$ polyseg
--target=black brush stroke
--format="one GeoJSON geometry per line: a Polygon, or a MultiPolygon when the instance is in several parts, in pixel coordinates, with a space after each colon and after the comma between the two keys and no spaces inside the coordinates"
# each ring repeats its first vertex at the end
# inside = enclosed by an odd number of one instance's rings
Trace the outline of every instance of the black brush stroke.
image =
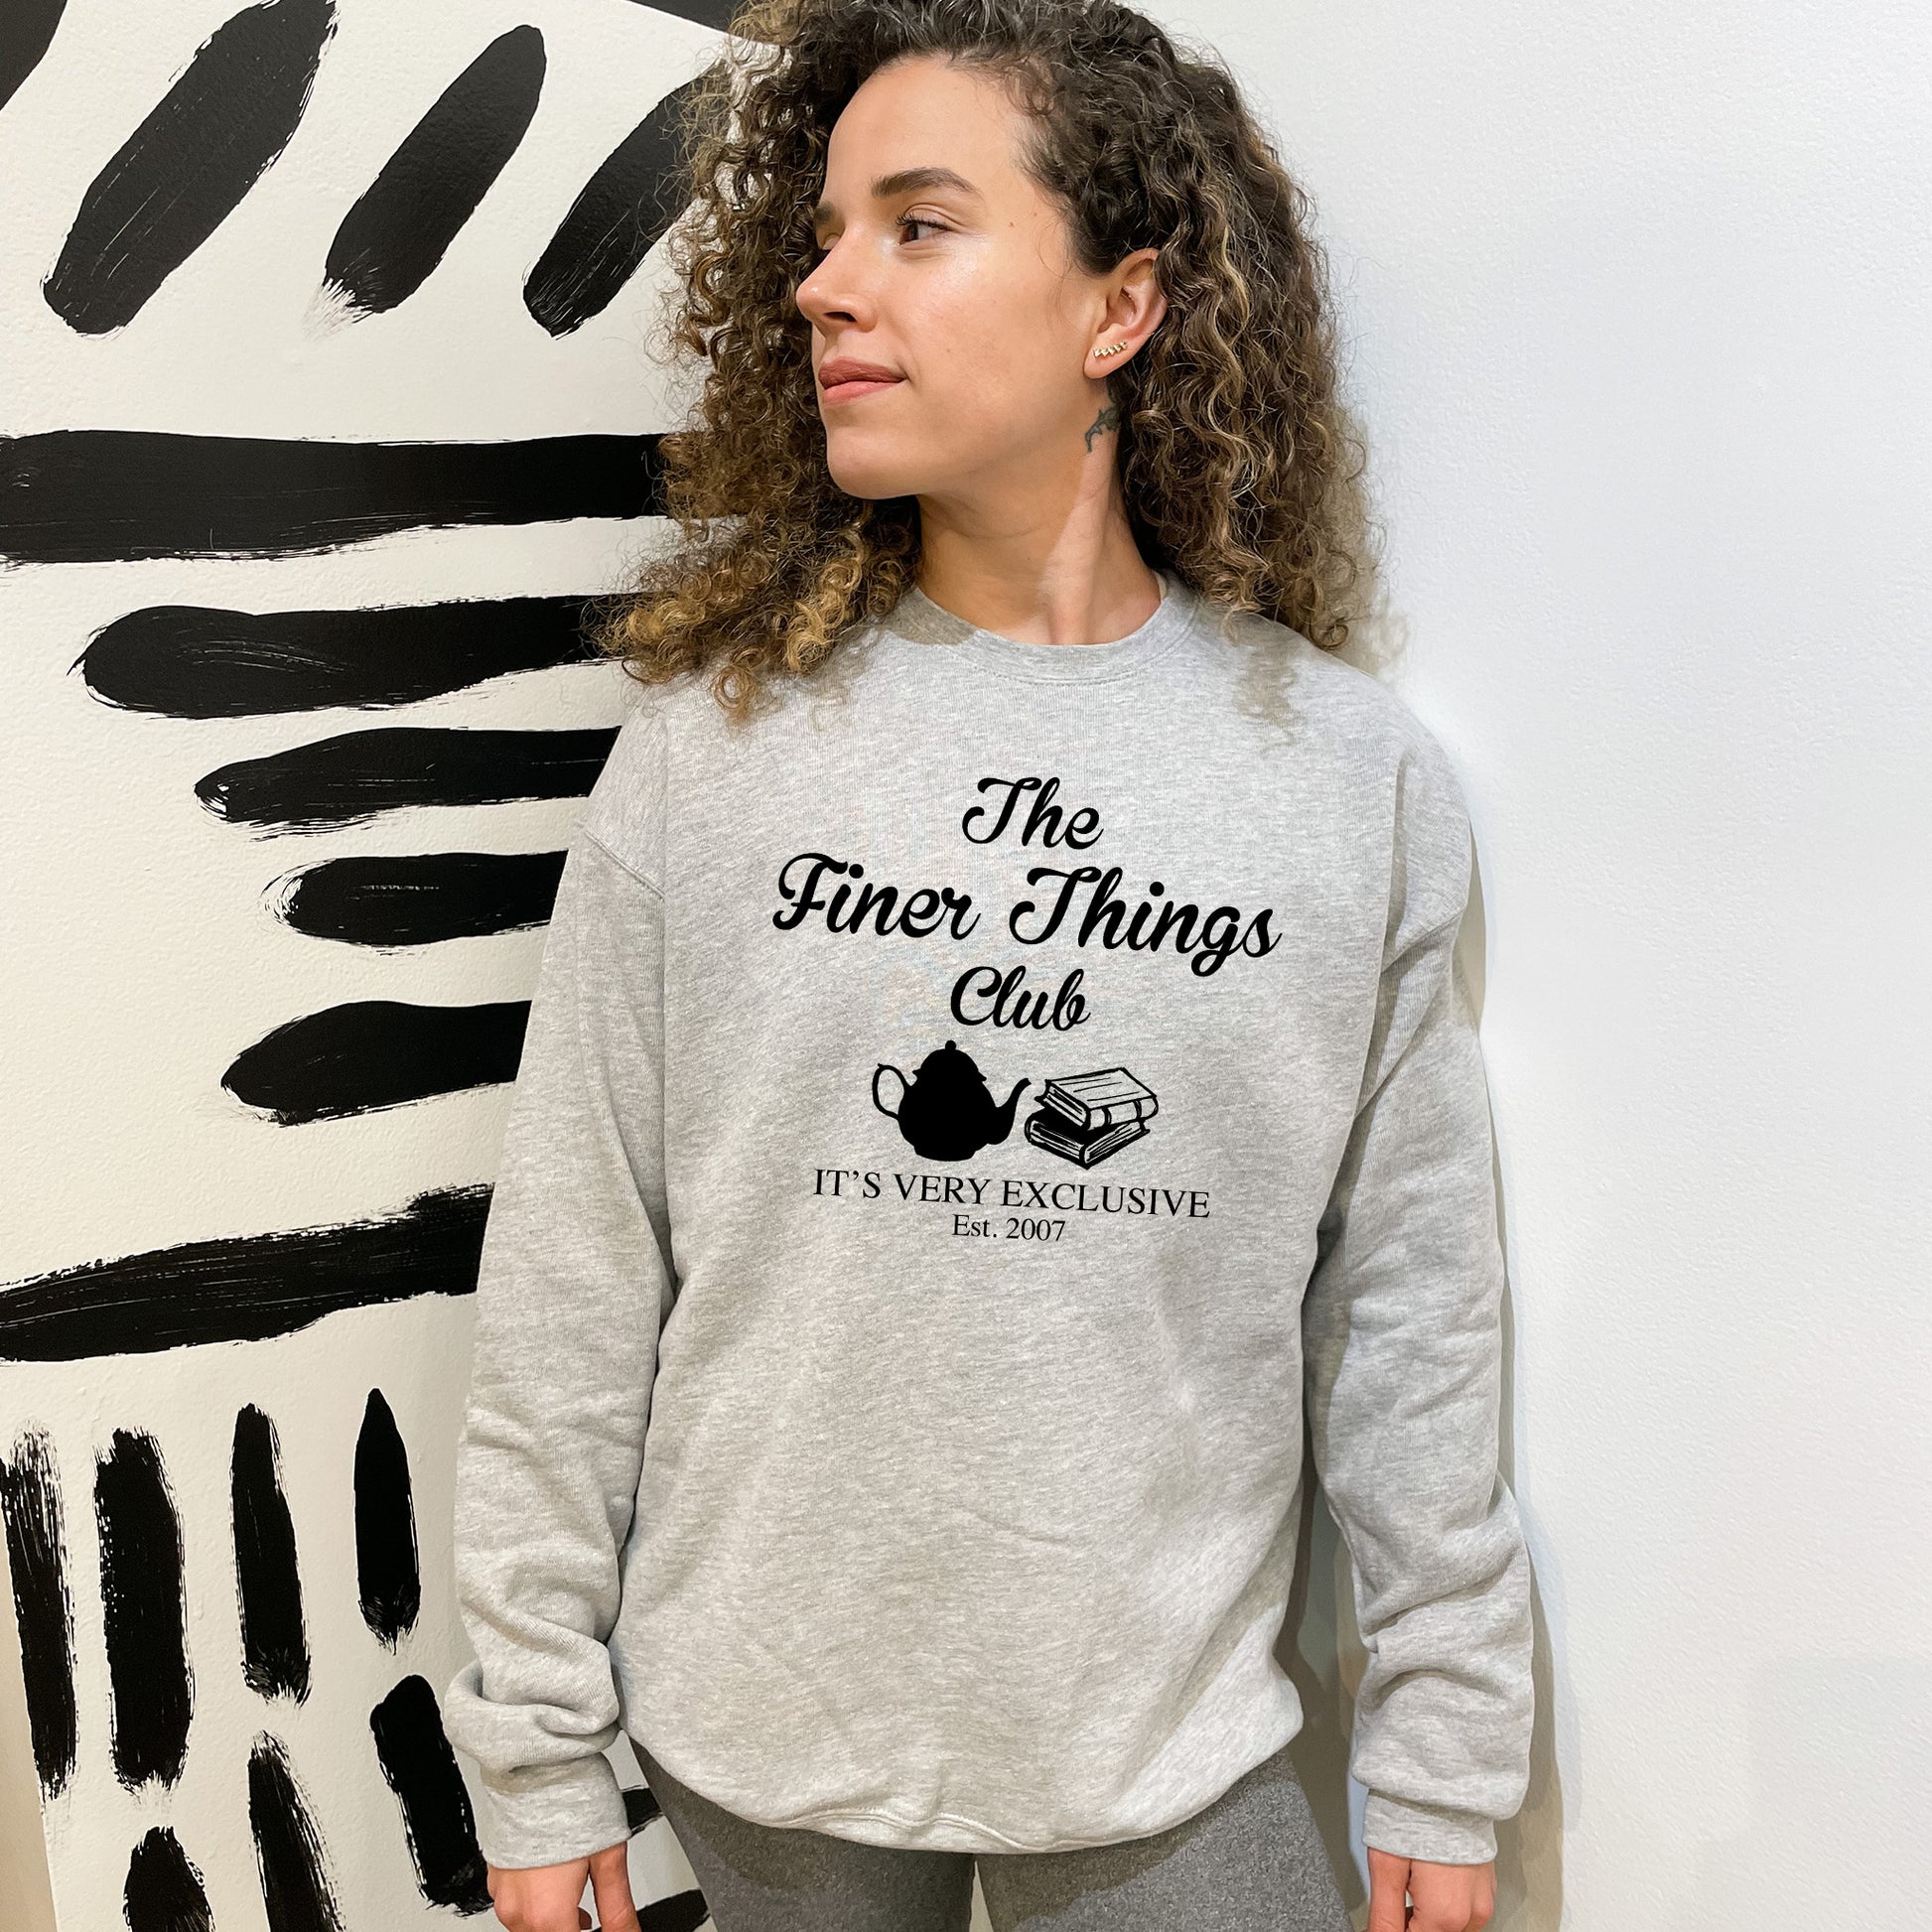
{"type": "Polygon", "coordinates": [[[349,857],[328,861],[294,876],[275,910],[294,929],[310,935],[369,947],[403,947],[531,928],[550,920],[566,857],[564,851],[524,854],[461,852],[418,855],[349,857]]]}
{"type": "Polygon", "coordinates": [[[255,1740],[248,1762],[248,1809],[269,1932],[344,1932],[341,1911],[329,1874],[323,1843],[281,1740],[264,1731],[255,1740]]]}
{"type": "Polygon", "coordinates": [[[409,704],[462,690],[506,674],[603,659],[582,632],[587,598],[562,596],[453,602],[423,606],[258,613],[188,606],[152,606],[131,612],[101,628],[75,662],[91,695],[117,708],[183,719],[224,718],[409,704]]]}
{"type": "Polygon", "coordinates": [[[594,172],[527,278],[523,298],[529,314],[556,339],[567,335],[607,308],[690,202],[690,185],[678,122],[686,99],[704,78],[702,74],[680,85],[660,100],[594,172]]]}
{"type": "Polygon", "coordinates": [[[200,1871],[187,1857],[174,1832],[164,1826],[151,1829],[132,1851],[124,1891],[124,1916],[130,1932],[212,1932],[212,1916],[200,1871]]]}
{"type": "Polygon", "coordinates": [[[462,1007],[440,1007],[385,1001],[343,1003],[282,1025],[237,1055],[221,1079],[222,1086],[245,1104],[263,1111],[278,1125],[289,1126],[351,1116],[515,1079],[528,1021],[528,1002],[504,1002],[462,1007]]]}
{"type": "Polygon", "coordinates": [[[369,1721],[382,1773],[401,1805],[407,1842],[423,1896],[434,1905],[454,1907],[465,1916],[491,1910],[485,1863],[478,1843],[473,1809],[458,1763],[444,1730],[435,1695],[426,1679],[413,1674],[402,1679],[371,1712],[369,1721]]]}
{"type": "Polygon", "coordinates": [[[474,1293],[491,1189],[481,1184],[421,1193],[396,1215],[324,1227],[207,1240],[86,1264],[12,1286],[0,1294],[0,1360],[69,1361],[213,1343],[247,1341],[294,1332],[340,1311],[399,1302],[427,1294],[456,1296],[474,1293]]]}
{"type": "Polygon", "coordinates": [[[0,1514],[4,1520],[32,1746],[43,1794],[52,1798],[66,1788],[78,1755],[72,1602],[68,1584],[63,1512],[53,1442],[44,1430],[32,1430],[19,1438],[12,1460],[0,1461],[0,1514]]]}
{"type": "Polygon", "coordinates": [[[691,21],[724,32],[736,8],[744,4],[744,0],[636,0],[637,4],[647,5],[653,10],[691,21]]]}
{"type": "Polygon", "coordinates": [[[237,1413],[231,1459],[231,1512],[244,1682],[262,1697],[289,1696],[299,1703],[307,1700],[311,1686],[311,1657],[306,1631],[294,1525],[280,1477],[278,1438],[271,1418],[250,1404],[237,1413]]]}
{"type": "Polygon", "coordinates": [[[661,1815],[661,1806],[645,1785],[623,1787],[621,1793],[628,1829],[633,1835],[661,1815]]]}
{"type": "Polygon", "coordinates": [[[8,0],[0,10],[0,108],[4,107],[44,58],[64,13],[67,0],[8,0]]]}
{"type": "Polygon", "coordinates": [[[77,428],[0,439],[0,557],[21,562],[92,562],[204,556],[275,556],[319,552],[418,528],[534,523],[579,518],[631,518],[664,513],[657,435],[589,435],[494,443],[403,443],[258,439],[77,428]]]}
{"type": "Polygon", "coordinates": [[[547,69],[542,35],[527,23],[502,33],[456,78],[410,132],[345,217],[329,250],[324,290],[354,312],[369,314],[390,311],[411,296],[431,274],[518,147],[536,110],[547,69]]]}
{"type": "Polygon", "coordinates": [[[188,1655],[181,1528],[157,1444],[144,1432],[117,1429],[95,1471],[95,1506],[99,1537],[102,1610],[111,1693],[111,1753],[117,1779],[131,1790],[154,1778],[172,1786],[183,1770],[193,1708],[194,1678],[188,1655]]]}
{"type": "Polygon", "coordinates": [[[619,728],[554,731],[392,727],[343,734],[222,766],[196,781],[196,795],[208,810],[226,821],[293,831],[321,830],[367,822],[381,812],[417,806],[465,806],[588,795],[611,753],[619,728]]]}
{"type": "Polygon", "coordinates": [[[366,1626],[391,1650],[415,1623],[421,1603],[420,1567],[407,1451],[390,1407],[378,1388],[370,1390],[355,1449],[353,1472],[354,1517],[359,1606],[366,1626]]]}
{"type": "Polygon", "coordinates": [[[691,1888],[638,1908],[639,1932],[694,1932],[707,1921],[708,1909],[701,1890],[691,1888]]]}
{"type": "Polygon", "coordinates": [[[286,146],[305,112],[325,45],[335,27],[333,0],[270,0],[234,15],[208,38],[169,90],[89,186],[43,292],[51,309],[78,333],[99,334],[124,326],[234,209],[286,146]]]}

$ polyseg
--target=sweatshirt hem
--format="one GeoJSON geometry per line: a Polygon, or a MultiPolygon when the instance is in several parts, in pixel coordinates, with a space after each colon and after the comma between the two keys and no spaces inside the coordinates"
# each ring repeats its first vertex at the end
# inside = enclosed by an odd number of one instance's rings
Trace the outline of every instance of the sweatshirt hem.
{"type": "Polygon", "coordinates": [[[1401,1799],[1370,1789],[1366,1798],[1362,1831],[1364,1846],[1399,1857],[1446,1864],[1479,1864],[1493,1862],[1497,1854],[1494,1820],[1487,1815],[1419,1801],[1401,1799]]]}
{"type": "Polygon", "coordinates": [[[477,1822],[480,1848],[488,1863],[505,1869],[547,1865],[596,1853],[627,1838],[630,1828],[613,1764],[600,1750],[580,1759],[511,1774],[483,1770],[483,1800],[477,1822]]]}
{"type": "MultiPolygon", "coordinates": [[[[935,1826],[944,1826],[994,1841],[1013,1852],[1034,1852],[1077,1849],[1110,1841],[1090,1839],[1062,1839],[1039,1845],[1018,1840],[963,1814],[936,1812],[920,1827],[892,1813],[864,1808],[826,1809],[800,1816],[788,1822],[795,1827],[822,1829],[835,1821],[868,1821],[901,1833],[927,1833],[935,1826]]],[[[903,1837],[895,1843],[909,1844],[903,1837]]]]}
{"type": "MultiPolygon", "coordinates": [[[[1092,1834],[1061,1834],[1038,1840],[1017,1838],[966,1814],[938,1810],[917,1819],[871,1807],[823,1807],[782,1817],[756,1817],[739,1801],[714,1795],[699,1782],[675,1770],[670,1773],[709,1801],[745,1820],[772,1829],[807,1829],[885,1849],[952,1852],[971,1855],[1039,1854],[1088,1850],[1146,1840],[1182,1826],[1222,1798],[1241,1779],[1284,1749],[1303,1728],[1300,1713],[1279,1736],[1272,1727],[1261,1749],[1235,1753],[1235,1768],[1209,1780],[1205,1794],[1192,1797],[1176,1814],[1161,1823],[1104,1829],[1092,1834]],[[875,1827],[870,1833],[837,1830],[840,1823],[875,1827]]],[[[644,1745],[662,1761],[654,1747],[644,1745]]]]}

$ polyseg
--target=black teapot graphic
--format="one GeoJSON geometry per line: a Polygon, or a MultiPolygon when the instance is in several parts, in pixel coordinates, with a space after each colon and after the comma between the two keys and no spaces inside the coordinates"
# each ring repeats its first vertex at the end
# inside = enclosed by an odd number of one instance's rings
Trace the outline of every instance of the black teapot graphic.
{"type": "Polygon", "coordinates": [[[897,1121],[903,1137],[923,1159],[938,1161],[965,1160],[984,1146],[1004,1143],[1011,1131],[1020,1094],[1032,1082],[1021,1078],[1003,1104],[996,1104],[986,1081],[973,1059],[951,1040],[926,1055],[909,1083],[897,1066],[881,1061],[871,1083],[875,1106],[897,1121]],[[888,1108],[880,1095],[880,1081],[888,1071],[901,1082],[897,1108],[888,1108]]]}

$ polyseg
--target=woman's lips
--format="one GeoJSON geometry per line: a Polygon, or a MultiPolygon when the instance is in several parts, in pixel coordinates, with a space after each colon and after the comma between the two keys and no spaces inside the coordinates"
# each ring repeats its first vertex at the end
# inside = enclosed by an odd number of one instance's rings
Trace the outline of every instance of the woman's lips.
{"type": "Polygon", "coordinates": [[[838,381],[822,388],[821,395],[824,403],[829,404],[845,402],[885,390],[897,385],[899,378],[883,378],[865,377],[838,381]]]}

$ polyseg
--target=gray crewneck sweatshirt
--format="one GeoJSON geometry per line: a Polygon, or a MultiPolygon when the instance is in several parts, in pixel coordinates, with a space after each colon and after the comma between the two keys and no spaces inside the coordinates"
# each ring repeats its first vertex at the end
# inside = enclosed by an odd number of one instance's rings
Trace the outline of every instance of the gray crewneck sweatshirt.
{"type": "Polygon", "coordinates": [[[448,1688],[446,1726],[483,1774],[482,1847],[498,1866],[557,1863],[622,1840],[626,1815],[607,1750],[623,1727],[692,1788],[746,1818],[884,1846],[988,1853],[1068,1849],[1155,1833],[1195,1814],[1301,1727],[1298,1695],[1273,1655],[1291,1586],[1307,1413],[1316,1468],[1347,1545],[1366,1663],[1351,1747],[1369,1846],[1428,1861],[1481,1863],[1525,1793],[1532,1696],[1528,1554],[1498,1459],[1500,1263],[1485,1075],[1452,950],[1470,880],[1469,821],[1447,756],[1392,691],[1289,629],[1165,579],[1158,612],[1119,640],[1054,646],[996,636],[911,591],[749,727],[732,727],[698,678],[639,691],[571,842],[545,945],[483,1247],[455,1517],[458,1595],[476,1656],[448,1688]]]}

